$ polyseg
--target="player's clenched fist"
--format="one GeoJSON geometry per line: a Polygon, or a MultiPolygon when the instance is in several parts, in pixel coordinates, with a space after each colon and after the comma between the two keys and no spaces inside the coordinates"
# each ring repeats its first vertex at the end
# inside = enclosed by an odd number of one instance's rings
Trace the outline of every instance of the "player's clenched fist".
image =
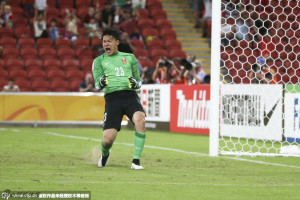
{"type": "Polygon", "coordinates": [[[129,78],[128,76],[129,82],[129,88],[133,89],[137,89],[140,88],[140,84],[138,83],[134,77],[130,76],[129,78]]]}
{"type": "Polygon", "coordinates": [[[105,86],[109,85],[108,84],[108,79],[107,78],[108,76],[104,74],[104,75],[101,76],[99,83],[101,87],[102,90],[105,86]]]}

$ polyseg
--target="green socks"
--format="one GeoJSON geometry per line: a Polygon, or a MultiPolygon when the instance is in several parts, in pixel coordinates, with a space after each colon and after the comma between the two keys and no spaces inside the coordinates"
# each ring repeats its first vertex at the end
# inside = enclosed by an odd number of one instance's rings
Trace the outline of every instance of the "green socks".
{"type": "Polygon", "coordinates": [[[101,143],[101,151],[103,156],[107,156],[109,153],[109,151],[112,146],[113,145],[105,146],[104,145],[102,140],[101,143]]]}
{"type": "Polygon", "coordinates": [[[137,131],[135,132],[134,143],[134,155],[133,159],[140,159],[144,146],[145,143],[146,133],[142,133],[137,131]]]}

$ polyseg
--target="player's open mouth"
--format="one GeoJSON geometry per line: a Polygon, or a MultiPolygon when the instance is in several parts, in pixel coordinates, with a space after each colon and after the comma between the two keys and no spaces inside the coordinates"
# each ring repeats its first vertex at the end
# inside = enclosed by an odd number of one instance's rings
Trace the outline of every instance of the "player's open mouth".
{"type": "Polygon", "coordinates": [[[111,52],[111,48],[105,48],[105,50],[108,54],[109,53],[111,52]]]}

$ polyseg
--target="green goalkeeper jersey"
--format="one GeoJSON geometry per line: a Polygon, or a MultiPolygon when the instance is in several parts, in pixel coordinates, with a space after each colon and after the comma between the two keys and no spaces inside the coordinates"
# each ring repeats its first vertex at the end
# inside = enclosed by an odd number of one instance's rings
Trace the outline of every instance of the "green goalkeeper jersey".
{"type": "Polygon", "coordinates": [[[96,88],[100,89],[99,81],[101,76],[105,74],[108,80],[108,85],[104,89],[104,95],[115,91],[126,90],[136,90],[129,88],[129,77],[134,77],[138,83],[139,81],[140,83],[139,67],[136,59],[134,55],[129,53],[118,52],[110,56],[105,53],[98,57],[94,59],[92,69],[93,74],[96,88]]]}

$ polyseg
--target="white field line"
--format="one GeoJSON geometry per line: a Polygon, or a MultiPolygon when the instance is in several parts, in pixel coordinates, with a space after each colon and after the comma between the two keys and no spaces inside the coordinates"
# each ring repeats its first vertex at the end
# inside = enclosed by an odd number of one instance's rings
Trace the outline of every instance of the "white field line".
{"type": "MultiPolygon", "coordinates": [[[[300,166],[290,165],[276,163],[272,163],[261,161],[247,159],[243,158],[235,157],[229,157],[225,156],[221,158],[224,158],[241,161],[254,163],[268,165],[278,166],[285,167],[296,168],[300,169],[300,166]]],[[[195,152],[191,152],[183,150],[170,148],[161,147],[145,145],[146,148],[149,148],[163,150],[177,152],[181,153],[190,154],[209,157],[209,155],[204,153],[195,152]]],[[[99,139],[90,138],[86,137],[78,136],[67,135],[51,132],[44,132],[44,134],[55,136],[63,137],[68,138],[85,140],[90,141],[101,142],[101,140],[99,139]]],[[[113,144],[116,144],[128,146],[133,146],[133,144],[127,143],[122,143],[116,142],[113,144]]],[[[11,129],[11,131],[16,132],[20,132],[22,131],[18,129],[11,129]]],[[[0,128],[0,131],[4,131],[9,129],[4,128],[0,128]]],[[[23,131],[21,132],[33,133],[29,131],[28,131],[23,131]]]]}
{"type": "Polygon", "coordinates": [[[104,181],[93,181],[73,180],[55,181],[35,180],[6,180],[0,179],[1,181],[5,182],[9,182],[30,183],[65,183],[92,184],[128,184],[149,185],[190,185],[205,186],[226,187],[296,187],[300,186],[300,184],[217,184],[201,183],[181,182],[136,182],[126,181],[122,182],[104,181]]]}

